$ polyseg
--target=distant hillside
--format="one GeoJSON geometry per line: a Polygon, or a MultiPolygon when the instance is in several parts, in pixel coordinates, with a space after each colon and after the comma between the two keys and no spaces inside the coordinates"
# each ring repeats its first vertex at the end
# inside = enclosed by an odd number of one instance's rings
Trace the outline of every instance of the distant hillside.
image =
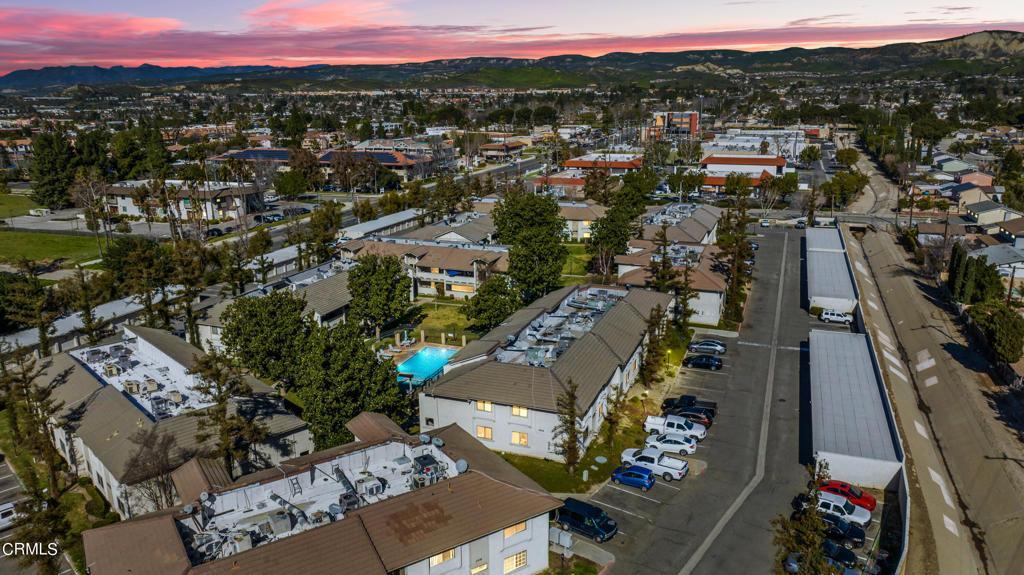
{"type": "Polygon", "coordinates": [[[805,49],[797,48],[763,52],[747,52],[735,50],[706,50],[675,52],[611,53],[601,56],[563,55],[532,59],[480,57],[387,65],[318,65],[295,68],[263,66],[244,66],[211,68],[143,66],[102,68],[93,66],[49,67],[37,70],[17,70],[0,78],[0,88],[17,90],[64,87],[77,84],[92,85],[130,84],[149,85],[189,82],[229,82],[237,78],[272,85],[274,80],[329,83],[356,87],[397,86],[575,87],[619,81],[659,81],[717,76],[724,79],[745,74],[776,72],[833,74],[929,74],[953,71],[974,72],[1024,69],[1024,33],[1005,31],[986,31],[949,39],[922,43],[901,43],[866,49],[834,48],[805,49]]]}

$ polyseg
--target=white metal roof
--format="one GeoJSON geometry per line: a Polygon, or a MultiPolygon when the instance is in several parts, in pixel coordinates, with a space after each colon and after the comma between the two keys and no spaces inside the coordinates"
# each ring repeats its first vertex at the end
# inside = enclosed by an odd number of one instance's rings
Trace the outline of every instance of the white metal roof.
{"type": "Polygon", "coordinates": [[[857,300],[845,253],[829,251],[809,251],[807,253],[807,266],[808,294],[810,299],[821,297],[857,300]]]}
{"type": "Polygon", "coordinates": [[[827,228],[815,227],[806,229],[806,249],[808,252],[815,251],[822,251],[841,252],[845,251],[840,232],[838,228],[827,228]]]}
{"type": "Polygon", "coordinates": [[[813,329],[810,333],[810,378],[813,448],[815,452],[826,452],[887,461],[900,461],[894,445],[894,434],[882,395],[885,391],[876,371],[866,335],[813,329]]]}
{"type": "Polygon", "coordinates": [[[358,238],[398,224],[412,220],[418,217],[422,211],[418,208],[413,208],[383,216],[379,218],[350,226],[343,229],[344,237],[358,238]]]}

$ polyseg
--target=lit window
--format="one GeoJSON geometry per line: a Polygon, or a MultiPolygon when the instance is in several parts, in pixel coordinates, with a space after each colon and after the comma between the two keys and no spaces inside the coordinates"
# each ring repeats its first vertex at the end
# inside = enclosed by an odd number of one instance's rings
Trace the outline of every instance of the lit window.
{"type": "Polygon", "coordinates": [[[480,439],[489,440],[493,440],[492,433],[492,428],[487,426],[478,425],[476,428],[476,437],[480,439]]]}
{"type": "Polygon", "coordinates": [[[488,568],[488,563],[484,563],[473,567],[470,570],[470,575],[476,575],[485,572],[488,568]]]}
{"type": "Polygon", "coordinates": [[[524,550],[504,559],[503,572],[507,574],[527,565],[527,552],[524,550]]]}
{"type": "Polygon", "coordinates": [[[493,408],[491,401],[482,401],[478,400],[476,403],[476,410],[484,412],[492,412],[493,408]]]}
{"type": "Polygon", "coordinates": [[[451,560],[455,558],[455,549],[453,548],[436,555],[432,556],[429,561],[430,566],[433,567],[439,565],[443,563],[451,560]]]}
{"type": "Polygon", "coordinates": [[[529,412],[527,408],[519,406],[512,406],[512,415],[525,418],[528,417],[529,412]]]}
{"type": "Polygon", "coordinates": [[[526,522],[522,522],[511,526],[504,529],[504,537],[509,538],[513,536],[526,530],[527,525],[526,522]]]}
{"type": "Polygon", "coordinates": [[[528,446],[528,437],[527,433],[516,431],[512,431],[512,444],[522,446],[528,446]]]}

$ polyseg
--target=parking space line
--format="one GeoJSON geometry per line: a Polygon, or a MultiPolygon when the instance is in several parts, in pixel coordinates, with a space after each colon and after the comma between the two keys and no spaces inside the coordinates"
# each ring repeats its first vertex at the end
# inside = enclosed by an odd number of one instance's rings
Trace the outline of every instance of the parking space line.
{"type": "Polygon", "coordinates": [[[6,492],[18,489],[20,489],[20,485],[16,485],[12,487],[6,489],[0,490],[0,493],[6,493],[6,492]]]}
{"type": "Polygon", "coordinates": [[[0,536],[0,540],[5,540],[15,535],[15,533],[11,533],[6,535],[0,536]]]}
{"type": "Polygon", "coordinates": [[[665,482],[661,482],[657,484],[659,485],[678,491],[682,490],[678,487],[676,487],[665,482]]]}
{"type": "Polygon", "coordinates": [[[723,370],[699,370],[692,368],[687,368],[683,367],[679,369],[683,373],[702,373],[708,375],[717,375],[715,376],[729,375],[721,371],[723,370]]]}
{"type": "Polygon", "coordinates": [[[608,484],[606,487],[614,489],[619,491],[625,493],[651,501],[658,504],[661,504],[661,501],[655,499],[647,496],[624,489],[613,484],[608,484]]]}
{"type": "Polygon", "coordinates": [[[924,382],[926,387],[930,387],[939,383],[937,376],[931,376],[924,380],[924,382]]]}
{"type": "Polygon", "coordinates": [[[595,502],[601,505],[615,510],[644,520],[648,522],[654,524],[651,520],[647,518],[642,515],[636,513],[607,503],[603,501],[598,500],[591,498],[590,502],[595,502]]]}
{"type": "Polygon", "coordinates": [[[8,474],[6,475],[0,476],[0,480],[3,480],[9,478],[13,476],[13,474],[8,474]]]}
{"type": "Polygon", "coordinates": [[[898,377],[905,382],[909,382],[907,376],[901,371],[893,365],[889,365],[888,369],[892,374],[898,377]]]}
{"type": "Polygon", "coordinates": [[[684,383],[682,387],[688,390],[694,390],[704,392],[714,392],[725,393],[725,390],[713,388],[706,388],[699,386],[685,384],[684,383]]]}

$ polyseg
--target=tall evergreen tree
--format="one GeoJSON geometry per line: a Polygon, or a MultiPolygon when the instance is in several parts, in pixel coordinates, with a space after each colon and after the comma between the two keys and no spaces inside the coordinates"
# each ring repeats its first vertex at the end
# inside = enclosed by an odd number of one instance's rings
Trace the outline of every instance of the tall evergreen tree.
{"type": "Polygon", "coordinates": [[[648,267],[648,271],[651,276],[651,285],[653,289],[662,293],[675,293],[678,288],[678,280],[680,273],[674,266],[669,249],[672,244],[667,237],[667,224],[663,224],[655,234],[653,242],[657,250],[648,267]]]}
{"type": "Polygon", "coordinates": [[[282,383],[287,390],[294,380],[297,366],[312,326],[305,312],[306,302],[288,290],[277,290],[263,297],[246,297],[236,299],[222,314],[222,341],[229,354],[242,365],[259,377],[282,383]]]}
{"type": "Polygon", "coordinates": [[[96,315],[95,307],[102,297],[102,293],[93,280],[86,276],[83,268],[78,266],[67,287],[73,308],[79,313],[82,325],[81,330],[86,337],[88,345],[96,345],[109,331],[110,324],[109,320],[96,315]]]}
{"type": "Polygon", "coordinates": [[[356,266],[349,271],[349,290],[352,296],[350,318],[357,324],[378,332],[384,325],[400,316],[409,307],[411,280],[406,273],[400,260],[393,256],[379,256],[371,253],[360,258],[356,266]]]}
{"type": "Polygon", "coordinates": [[[70,201],[70,189],[74,181],[75,169],[74,151],[66,134],[60,130],[41,132],[32,138],[33,153],[29,171],[32,182],[32,197],[35,202],[53,209],[66,207],[70,201]]]}
{"type": "Polygon", "coordinates": [[[39,354],[43,357],[49,356],[52,349],[51,337],[53,330],[53,323],[59,315],[55,309],[51,290],[45,286],[39,276],[40,268],[36,263],[23,257],[18,263],[19,274],[17,280],[10,284],[6,296],[6,301],[10,308],[7,313],[9,319],[16,323],[35,328],[37,332],[39,354]]]}
{"type": "Polygon", "coordinates": [[[556,437],[555,452],[562,456],[565,467],[569,474],[574,474],[581,459],[582,451],[581,445],[583,432],[579,422],[581,414],[578,404],[578,384],[571,379],[566,383],[566,387],[556,400],[558,423],[553,431],[556,437]]]}

